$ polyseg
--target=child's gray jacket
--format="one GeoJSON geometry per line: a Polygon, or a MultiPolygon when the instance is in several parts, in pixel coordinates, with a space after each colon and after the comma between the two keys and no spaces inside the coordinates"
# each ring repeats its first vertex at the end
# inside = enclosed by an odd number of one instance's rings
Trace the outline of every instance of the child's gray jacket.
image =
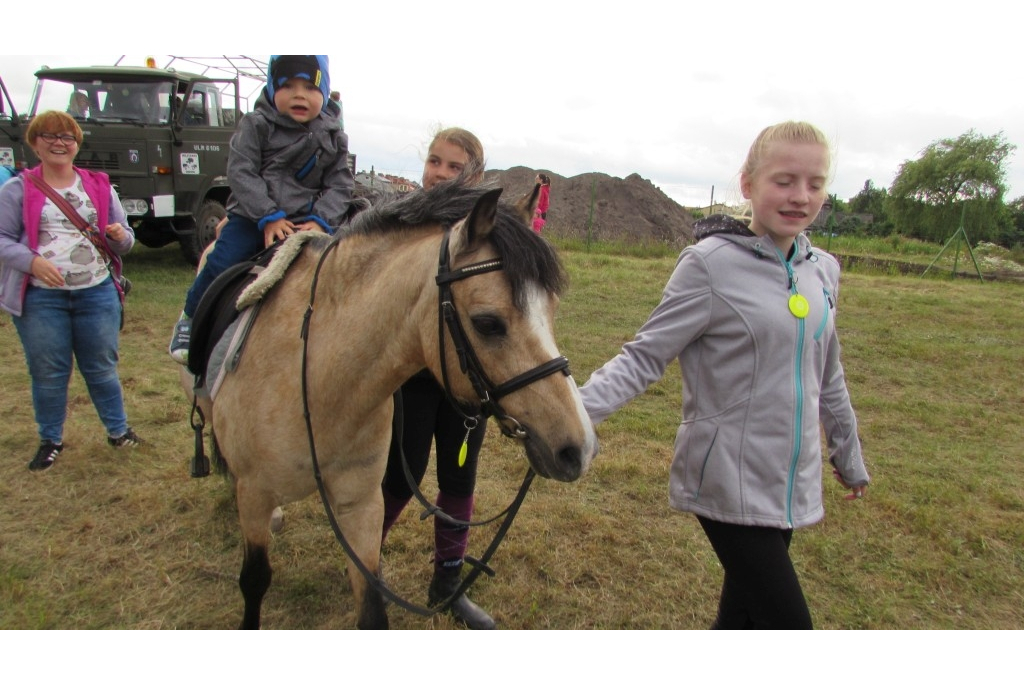
{"type": "Polygon", "coordinates": [[[326,107],[315,119],[304,125],[277,111],[264,92],[258,98],[254,111],[245,115],[232,139],[228,163],[228,181],[232,192],[226,210],[256,222],[261,230],[269,221],[284,218],[297,222],[314,220],[332,234],[345,217],[352,197],[354,178],[348,164],[348,137],[341,129],[338,118],[340,110],[333,106],[326,107]]]}

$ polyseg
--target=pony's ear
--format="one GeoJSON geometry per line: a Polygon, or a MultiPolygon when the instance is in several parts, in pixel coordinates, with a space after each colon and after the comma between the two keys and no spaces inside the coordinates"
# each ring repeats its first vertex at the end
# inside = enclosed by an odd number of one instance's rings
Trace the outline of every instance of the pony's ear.
{"type": "Polygon", "coordinates": [[[453,228],[450,244],[450,254],[452,258],[459,254],[476,250],[487,237],[495,223],[499,198],[502,192],[502,188],[496,188],[481,195],[468,216],[453,228]]]}
{"type": "Polygon", "coordinates": [[[527,225],[530,226],[539,200],[541,184],[537,183],[534,187],[532,191],[526,194],[518,200],[515,206],[517,210],[527,225]]]}

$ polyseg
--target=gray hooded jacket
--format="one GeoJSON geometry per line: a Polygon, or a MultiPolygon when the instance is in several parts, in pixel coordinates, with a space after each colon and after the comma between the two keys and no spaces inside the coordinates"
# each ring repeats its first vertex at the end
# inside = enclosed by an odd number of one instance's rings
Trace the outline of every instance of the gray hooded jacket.
{"type": "Polygon", "coordinates": [[[352,197],[354,179],[348,164],[347,136],[341,129],[339,121],[340,110],[335,106],[328,106],[313,120],[304,125],[277,111],[264,92],[258,98],[254,111],[244,117],[232,139],[228,165],[228,180],[232,192],[226,210],[256,222],[261,230],[270,221],[284,217],[297,222],[314,220],[332,234],[345,217],[352,197]]]}
{"type": "Polygon", "coordinates": [[[831,462],[849,486],[868,484],[868,476],[862,456],[856,421],[845,381],[835,323],[840,264],[830,254],[812,247],[805,235],[798,235],[792,255],[786,260],[769,237],[758,237],[734,220],[715,216],[712,227],[698,244],[685,248],[654,312],[622,352],[595,372],[580,390],[590,418],[598,423],[661,378],[669,361],[679,359],[683,380],[683,412],[671,468],[669,496],[671,507],[728,523],[789,529],[813,524],[823,518],[820,426],[824,426],[831,462]],[[789,297],[799,292],[810,304],[806,318],[797,318],[788,307],[789,297]]]}

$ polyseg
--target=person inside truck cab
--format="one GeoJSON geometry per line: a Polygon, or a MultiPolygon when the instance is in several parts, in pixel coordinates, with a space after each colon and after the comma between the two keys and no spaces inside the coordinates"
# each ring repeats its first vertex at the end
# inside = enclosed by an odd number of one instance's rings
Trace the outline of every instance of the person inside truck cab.
{"type": "Polygon", "coordinates": [[[74,91],[70,98],[67,113],[73,117],[80,119],[84,119],[89,117],[90,109],[90,102],[87,94],[80,91],[74,91]]]}
{"type": "Polygon", "coordinates": [[[178,113],[184,110],[181,122],[184,126],[194,126],[207,124],[205,112],[202,99],[196,98],[191,99],[187,106],[181,95],[177,95],[174,99],[174,108],[171,115],[171,120],[176,120],[178,113]]]}
{"type": "Polygon", "coordinates": [[[192,98],[186,106],[184,116],[184,125],[188,126],[207,125],[207,118],[202,99],[196,98],[192,98]]]}
{"type": "Polygon", "coordinates": [[[105,116],[137,121],[150,121],[150,112],[154,110],[147,93],[129,88],[122,88],[111,92],[104,110],[105,116]]]}

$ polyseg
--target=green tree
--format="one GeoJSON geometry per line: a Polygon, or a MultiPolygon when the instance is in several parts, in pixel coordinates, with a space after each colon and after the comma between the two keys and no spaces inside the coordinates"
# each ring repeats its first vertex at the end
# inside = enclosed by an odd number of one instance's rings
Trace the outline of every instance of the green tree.
{"type": "Polygon", "coordinates": [[[872,235],[889,235],[892,230],[892,225],[888,218],[885,208],[888,193],[885,188],[876,188],[871,180],[866,180],[863,189],[848,202],[851,212],[858,214],[868,214],[872,216],[872,221],[866,228],[866,232],[872,235]]]}
{"type": "Polygon", "coordinates": [[[1006,191],[1004,163],[1017,146],[1006,142],[1002,132],[990,137],[983,136],[972,129],[956,139],[943,139],[929,145],[918,160],[908,160],[901,166],[890,190],[884,208],[902,235],[940,242],[947,238],[959,227],[961,217],[972,241],[983,240],[997,241],[1007,230],[1011,218],[1002,200],[1006,191]]]}

